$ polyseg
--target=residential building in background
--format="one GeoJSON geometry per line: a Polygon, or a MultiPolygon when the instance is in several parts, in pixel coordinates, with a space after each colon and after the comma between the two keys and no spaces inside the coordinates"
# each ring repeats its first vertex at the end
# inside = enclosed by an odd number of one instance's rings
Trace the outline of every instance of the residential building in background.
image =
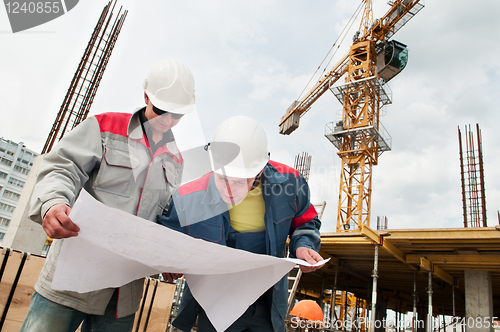
{"type": "Polygon", "coordinates": [[[19,200],[22,191],[27,179],[35,158],[39,154],[26,148],[22,142],[18,143],[0,137],[0,245],[1,245],[15,209],[19,200]]]}

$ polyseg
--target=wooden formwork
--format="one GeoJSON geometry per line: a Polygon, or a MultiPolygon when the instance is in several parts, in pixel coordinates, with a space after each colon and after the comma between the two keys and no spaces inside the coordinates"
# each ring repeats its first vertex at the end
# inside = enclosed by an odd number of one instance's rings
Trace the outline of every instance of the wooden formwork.
{"type": "MultiPolygon", "coordinates": [[[[19,331],[21,325],[29,309],[31,295],[34,293],[34,286],[42,269],[45,262],[45,258],[27,253],[0,247],[1,253],[0,259],[1,263],[0,272],[0,311],[1,315],[0,324],[0,331],[5,332],[15,332],[19,331]]],[[[138,332],[163,332],[167,330],[169,322],[173,299],[175,293],[176,285],[160,281],[153,278],[145,278],[145,282],[144,293],[140,308],[136,315],[133,331],[138,332]]]]}
{"type": "Polygon", "coordinates": [[[19,331],[20,327],[29,308],[30,298],[33,293],[35,284],[45,261],[43,257],[37,256],[24,252],[15,251],[5,247],[2,251],[2,264],[0,274],[0,311],[2,315],[0,322],[0,330],[5,332],[12,331],[19,331]]]}

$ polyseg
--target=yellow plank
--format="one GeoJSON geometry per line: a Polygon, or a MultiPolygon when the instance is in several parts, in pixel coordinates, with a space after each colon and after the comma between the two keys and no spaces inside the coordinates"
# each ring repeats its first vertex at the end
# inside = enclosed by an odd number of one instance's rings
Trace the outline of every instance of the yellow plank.
{"type": "MultiPolygon", "coordinates": [[[[474,265],[491,265],[496,266],[500,265],[500,255],[455,255],[433,254],[426,254],[425,258],[431,261],[436,264],[455,264],[474,263],[474,265]]],[[[419,264],[421,255],[408,254],[410,255],[406,255],[406,262],[413,264],[419,264]]]]}
{"type": "Polygon", "coordinates": [[[454,278],[446,272],[436,265],[434,265],[434,275],[438,277],[449,284],[452,285],[458,286],[455,282],[454,278]]]}
{"type": "Polygon", "coordinates": [[[404,263],[406,262],[406,258],[404,253],[395,246],[388,240],[385,238],[383,238],[382,245],[383,248],[390,253],[399,260],[404,263]]]}
{"type": "Polygon", "coordinates": [[[485,239],[500,240],[500,232],[494,227],[482,227],[480,228],[460,228],[438,229],[418,229],[392,230],[387,230],[390,234],[391,240],[395,241],[404,240],[414,241],[417,240],[454,240],[461,239],[459,240],[468,239],[485,239]]]}
{"type": "Polygon", "coordinates": [[[420,257],[420,266],[423,270],[428,271],[433,271],[432,263],[428,260],[423,257],[420,257]]]}
{"type": "MultiPolygon", "coordinates": [[[[144,307],[139,325],[139,331],[143,331],[146,323],[147,323],[147,332],[162,332],[166,330],[170,316],[172,304],[175,292],[176,286],[177,285],[164,282],[160,282],[154,279],[149,279],[150,282],[147,294],[143,294],[146,298],[144,307]],[[155,284],[157,284],[156,292],[153,299],[155,284]],[[149,308],[151,308],[151,313],[148,321],[148,317],[149,308]]],[[[133,331],[136,331],[139,315],[139,310],[136,314],[133,331]]],[[[146,290],[148,279],[145,279],[144,289],[146,290]]]]}
{"type": "Polygon", "coordinates": [[[367,225],[363,225],[362,227],[361,234],[377,244],[381,244],[381,239],[380,235],[373,230],[369,227],[367,225]]]}
{"type": "Polygon", "coordinates": [[[437,277],[451,285],[455,285],[457,286],[453,277],[432,262],[428,260],[421,256],[420,261],[420,267],[424,270],[433,272],[433,275],[437,277]]]}

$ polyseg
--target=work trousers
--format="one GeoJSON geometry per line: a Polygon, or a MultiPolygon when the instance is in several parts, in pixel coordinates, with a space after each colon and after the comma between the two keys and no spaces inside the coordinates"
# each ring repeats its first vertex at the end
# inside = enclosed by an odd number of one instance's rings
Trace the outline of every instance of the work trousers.
{"type": "MultiPolygon", "coordinates": [[[[270,315],[270,311],[269,303],[264,295],[247,309],[245,313],[232,324],[225,332],[274,332],[270,315]]],[[[217,332],[210,322],[204,310],[201,310],[198,318],[198,332],[217,332]]]]}
{"type": "Polygon", "coordinates": [[[107,307],[104,315],[92,315],[84,313],[66,306],[60,305],[45,298],[36,292],[32,295],[29,312],[25,318],[22,326],[20,332],[75,332],[82,323],[81,332],[132,332],[135,314],[116,319],[116,309],[118,296],[116,291],[115,291],[107,307]]]}

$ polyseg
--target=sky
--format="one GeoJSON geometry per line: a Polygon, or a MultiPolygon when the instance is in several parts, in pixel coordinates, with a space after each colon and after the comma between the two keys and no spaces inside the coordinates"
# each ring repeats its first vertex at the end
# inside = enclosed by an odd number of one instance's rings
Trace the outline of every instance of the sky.
{"type": "MultiPolygon", "coordinates": [[[[165,58],[177,58],[188,66],[195,76],[197,113],[206,140],[210,140],[219,124],[230,116],[245,115],[256,119],[266,131],[271,159],[293,166],[295,155],[305,152],[312,156],[310,177],[311,201],[315,204],[326,202],[321,232],[333,232],[336,228],[341,162],[336,149],[324,136],[326,124],[337,120],[342,106],[328,90],[301,119],[300,127],[288,137],[278,134],[278,123],[290,104],[312,88],[318,77],[312,74],[329,68],[321,65],[336,40],[361,1],[321,0],[256,0],[252,1],[226,0],[149,0],[145,1],[119,0],[118,5],[129,11],[90,111],[90,115],[106,112],[131,112],[144,105],[142,85],[150,66],[156,61],[165,58]]],[[[371,227],[376,228],[377,216],[387,216],[389,228],[463,228],[458,139],[457,127],[465,133],[465,126],[479,124],[482,133],[488,225],[497,225],[500,206],[500,138],[498,105],[500,101],[500,44],[498,40],[500,1],[426,0],[424,8],[392,38],[409,46],[408,66],[388,84],[392,92],[392,104],[387,106],[381,121],[392,138],[392,151],[384,152],[373,169],[371,215],[371,227]]],[[[12,33],[5,9],[0,8],[0,137],[25,144],[29,150],[41,151],[106,0],[80,0],[76,6],[61,17],[23,32],[12,33]]],[[[355,30],[349,31],[330,62],[331,68],[346,54],[355,30]]],[[[385,0],[373,0],[373,19],[382,17],[389,8],[385,0]]],[[[359,27],[359,18],[353,25],[359,27]]]]}

